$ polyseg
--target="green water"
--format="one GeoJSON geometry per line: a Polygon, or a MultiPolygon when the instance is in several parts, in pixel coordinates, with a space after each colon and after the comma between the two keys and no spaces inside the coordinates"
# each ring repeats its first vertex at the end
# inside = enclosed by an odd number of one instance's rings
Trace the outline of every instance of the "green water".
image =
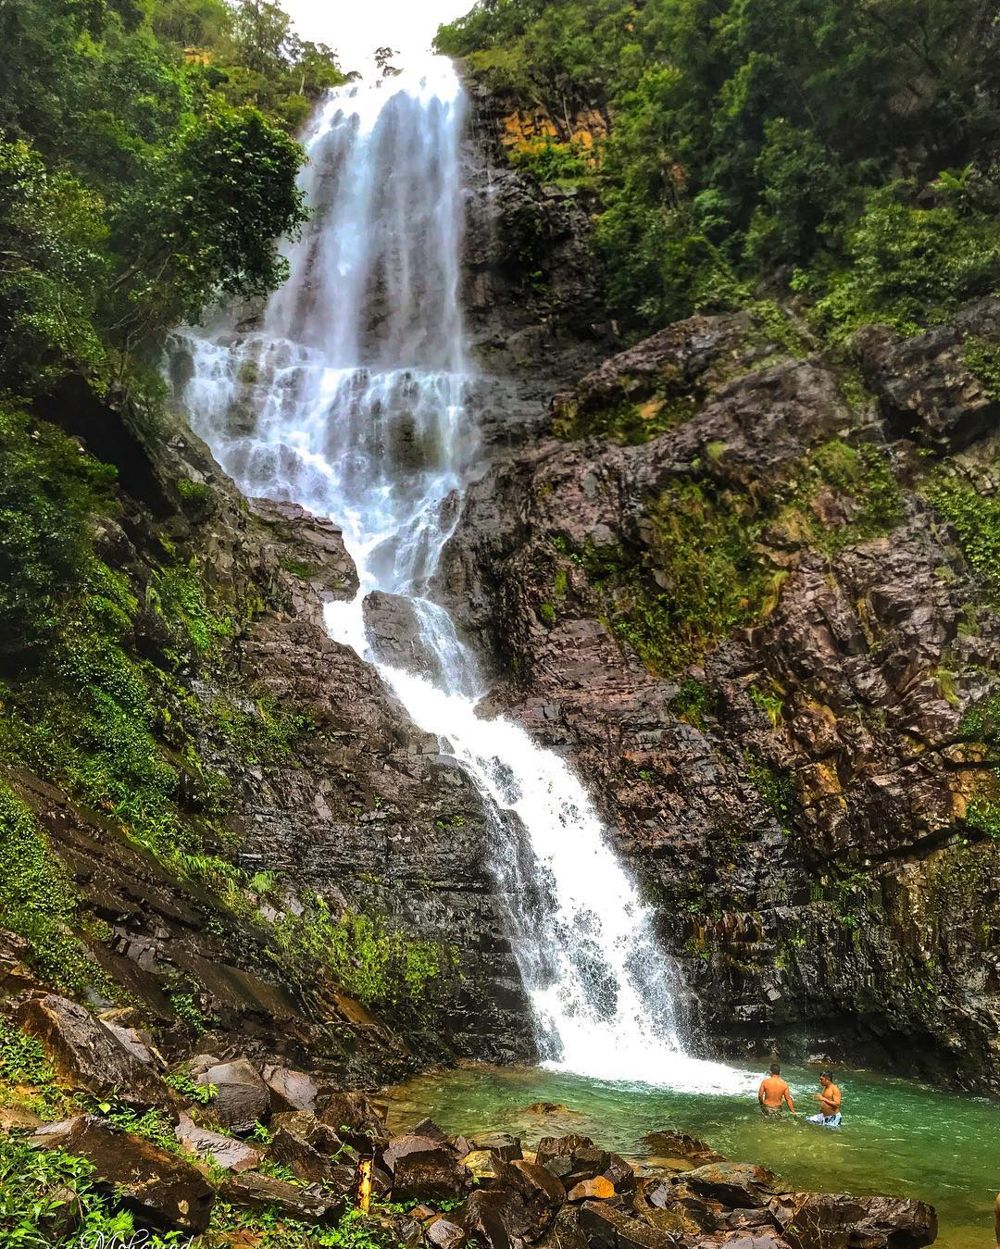
{"type": "MultiPolygon", "coordinates": [[[[448,1132],[511,1131],[532,1147],[540,1136],[582,1131],[600,1144],[634,1159],[648,1153],[639,1139],[654,1129],[673,1128],[694,1134],[734,1160],[762,1163],[775,1171],[790,1188],[920,1197],[938,1207],[941,1249],[982,1249],[993,1244],[993,1205],[1000,1183],[1000,1106],[865,1072],[839,1072],[837,1081],[844,1094],[844,1127],[837,1133],[797,1120],[764,1120],[752,1099],[684,1093],[644,1086],[605,1083],[539,1069],[469,1067],[428,1074],[390,1090],[392,1127],[399,1131],[429,1114],[448,1132]],[[527,1111],[530,1104],[542,1101],[563,1104],[568,1112],[544,1115],[527,1111]]],[[[819,1086],[812,1071],[784,1068],[799,1110],[811,1115],[817,1109],[810,1096],[819,1086]]]]}

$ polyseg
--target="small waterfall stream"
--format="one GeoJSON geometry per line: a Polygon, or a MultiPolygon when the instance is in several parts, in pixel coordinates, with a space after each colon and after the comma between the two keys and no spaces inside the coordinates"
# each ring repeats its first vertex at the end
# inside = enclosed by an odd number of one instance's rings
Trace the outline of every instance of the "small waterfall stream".
{"type": "Polygon", "coordinates": [[[459,289],[464,208],[460,158],[465,109],[464,95],[450,62],[435,58],[420,74],[345,90],[329,99],[304,138],[310,159],[301,181],[314,215],[302,238],[287,247],[291,279],[271,298],[259,329],[242,333],[232,319],[178,336],[193,365],[180,397],[195,427],[246,494],[299,503],[341,525],[361,575],[362,589],[354,603],[330,605],[327,621],[331,635],[377,663],[365,626],[364,597],[376,590],[407,599],[432,662],[418,672],[377,665],[416,723],[436,736],[473,778],[494,821],[496,846],[490,848],[499,886],[508,902],[515,953],[534,1011],[540,1056],[555,1068],[609,1080],[646,1081],[694,1091],[731,1091],[745,1086],[745,1075],[685,1055],[676,1028],[672,967],[657,948],[651,913],[611,848],[592,802],[569,766],[508,720],[479,718],[475,710],[484,690],[474,657],[460,641],[446,611],[427,597],[430,577],[455,524],[455,499],[478,461],[477,430],[467,402],[472,377],[465,355],[459,289]]]}

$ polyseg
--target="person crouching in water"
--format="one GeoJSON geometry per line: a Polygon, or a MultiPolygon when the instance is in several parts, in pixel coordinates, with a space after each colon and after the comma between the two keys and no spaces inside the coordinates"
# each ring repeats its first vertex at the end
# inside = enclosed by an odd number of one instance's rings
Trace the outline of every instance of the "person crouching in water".
{"type": "Polygon", "coordinates": [[[780,1116],[782,1109],[782,1103],[786,1104],[791,1114],[796,1114],[788,1083],[781,1077],[779,1064],[772,1064],[770,1068],[770,1074],[763,1079],[758,1091],[759,1104],[764,1115],[770,1117],[780,1116]]]}
{"type": "Polygon", "coordinates": [[[825,1071],[820,1073],[819,1078],[821,1086],[821,1092],[814,1094],[814,1098],[820,1102],[820,1113],[809,1117],[808,1122],[819,1124],[826,1127],[835,1129],[840,1128],[842,1121],[841,1109],[842,1097],[841,1091],[837,1085],[833,1083],[833,1077],[831,1072],[825,1071]]]}

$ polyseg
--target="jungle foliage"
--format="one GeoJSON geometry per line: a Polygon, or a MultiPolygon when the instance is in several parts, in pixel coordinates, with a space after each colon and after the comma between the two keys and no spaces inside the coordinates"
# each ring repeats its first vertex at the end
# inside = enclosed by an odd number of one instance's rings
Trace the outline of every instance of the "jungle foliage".
{"type": "Polygon", "coordinates": [[[322,89],[345,80],[329,48],[296,40],[284,11],[265,0],[245,0],[233,7],[221,0],[23,0],[0,7],[0,306],[0,388],[24,396],[42,393],[67,372],[80,371],[104,386],[136,372],[135,357],[178,320],[197,320],[206,304],[219,296],[257,296],[274,288],[285,272],[273,240],[299,226],[305,215],[295,180],[303,152],[291,136],[322,89]]]}
{"type": "Polygon", "coordinates": [[[606,107],[613,123],[602,161],[603,209],[596,232],[606,266],[610,311],[636,334],[699,310],[722,310],[742,304],[754,293],[795,291],[808,299],[819,326],[836,338],[874,317],[907,329],[947,316],[959,302],[1000,287],[1000,147],[1000,17],[988,0],[568,0],[481,0],[469,14],[438,32],[439,49],[467,59],[491,84],[567,118],[579,107],[606,107]]]}

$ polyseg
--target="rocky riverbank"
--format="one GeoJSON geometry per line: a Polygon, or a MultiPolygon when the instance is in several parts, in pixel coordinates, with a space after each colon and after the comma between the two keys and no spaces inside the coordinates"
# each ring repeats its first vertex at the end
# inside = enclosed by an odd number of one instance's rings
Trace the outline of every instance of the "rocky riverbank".
{"type": "MultiPolygon", "coordinates": [[[[654,1156],[635,1164],[580,1135],[542,1137],[532,1151],[507,1134],[450,1138],[428,1119],[401,1136],[389,1135],[384,1108],[363,1092],[344,1092],[316,1073],[253,1060],[246,1054],[198,1054],[168,1067],[148,1036],[53,995],[29,995],[17,1007],[20,1103],[0,1108],[0,1172],[17,1156],[44,1226],[56,1245],[80,1230],[95,1199],[128,1212],[136,1227],[205,1237],[197,1243],[216,1247],[252,1243],[262,1228],[299,1235],[296,1245],[328,1244],[330,1229],[353,1229],[372,1243],[431,1249],[513,1249],[538,1244],[564,1249],[737,1249],[828,1249],[829,1245],[883,1249],[920,1249],[936,1238],[936,1214],[925,1202],[884,1197],[858,1198],[786,1191],[774,1174],[757,1165],[730,1162],[691,1136],[664,1130],[645,1139],[654,1156]],[[83,1159],[87,1172],[56,1182],[58,1159],[83,1159]],[[366,1168],[370,1177],[371,1209],[367,1218],[357,1212],[366,1168]],[[30,1087],[43,1074],[50,1078],[44,1086],[30,1087]]],[[[0,1053],[9,1073],[16,1049],[10,1028],[0,1037],[0,1053]]]]}

